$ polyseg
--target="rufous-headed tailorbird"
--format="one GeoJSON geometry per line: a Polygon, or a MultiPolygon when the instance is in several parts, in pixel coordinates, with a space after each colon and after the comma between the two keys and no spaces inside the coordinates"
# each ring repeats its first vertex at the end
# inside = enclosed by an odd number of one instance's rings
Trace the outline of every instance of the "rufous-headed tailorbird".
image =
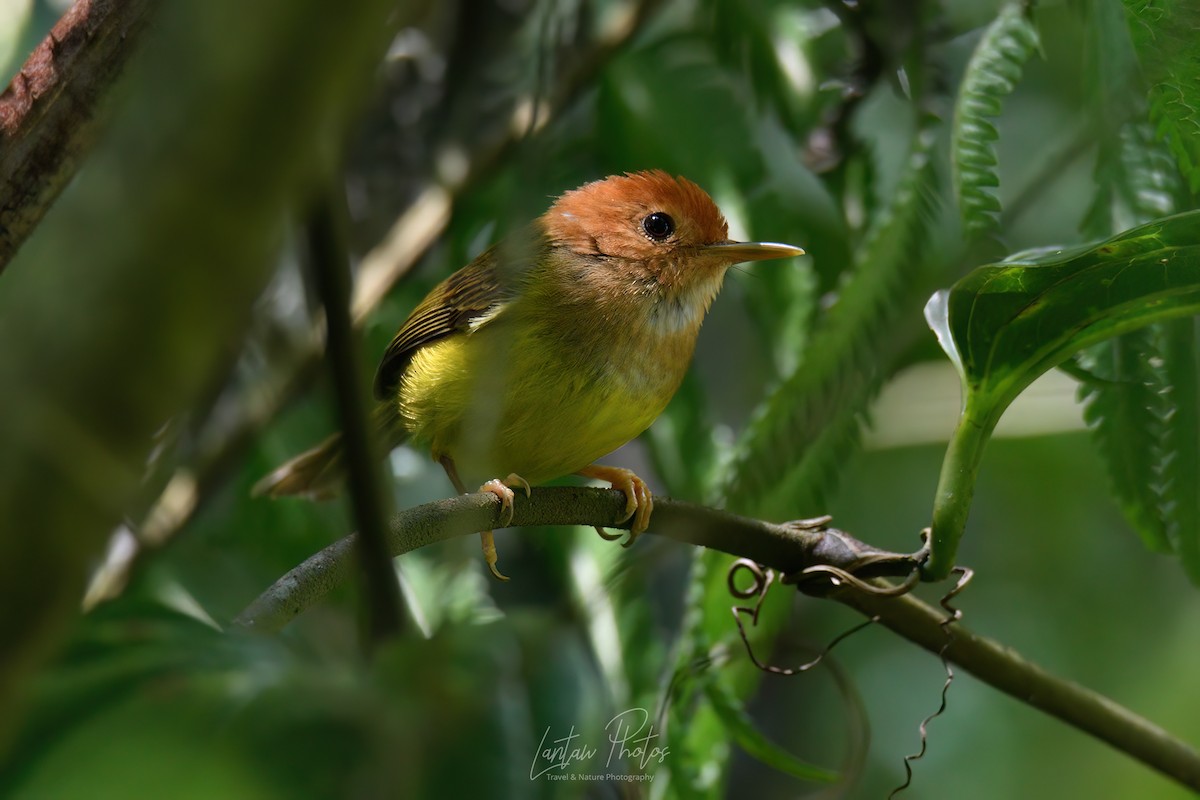
{"type": "MultiPolygon", "coordinates": [[[[659,170],[607,177],[563,194],[531,225],[489,249],[434,288],[405,321],[384,354],[375,378],[375,428],[389,450],[405,440],[428,447],[460,494],[469,482],[484,481],[480,489],[500,496],[506,522],[512,518],[513,490],[572,474],[603,480],[625,493],[630,545],[647,528],[654,501],[646,484],[630,470],[592,463],[647,430],[678,389],[690,362],[701,323],[732,264],[802,255],[801,248],[783,244],[729,241],[727,222],[708,194],[692,182],[659,170]]],[[[255,494],[330,496],[343,476],[340,438],[336,435],[276,469],[256,485],[255,494]]],[[[491,530],[480,533],[490,572],[502,580],[491,530]]]]}

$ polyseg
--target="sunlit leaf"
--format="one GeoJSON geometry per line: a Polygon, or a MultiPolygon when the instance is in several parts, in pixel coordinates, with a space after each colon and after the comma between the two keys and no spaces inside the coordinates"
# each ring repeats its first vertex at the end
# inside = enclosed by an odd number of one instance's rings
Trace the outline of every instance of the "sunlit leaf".
{"type": "Polygon", "coordinates": [[[1200,313],[1200,212],[1190,212],[1150,223],[1119,235],[1100,245],[1044,253],[978,268],[950,289],[934,296],[926,310],[927,318],[962,377],[964,400],[962,415],[944,461],[934,509],[933,552],[927,571],[930,577],[945,577],[951,566],[965,524],[981,452],[999,417],[1016,396],[1038,376],[1083,347],[1154,322],[1200,313]]]}

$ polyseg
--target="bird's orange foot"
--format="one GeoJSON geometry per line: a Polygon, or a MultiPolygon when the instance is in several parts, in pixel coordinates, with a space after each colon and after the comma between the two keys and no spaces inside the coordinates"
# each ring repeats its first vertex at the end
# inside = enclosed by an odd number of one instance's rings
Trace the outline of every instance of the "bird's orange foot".
{"type": "MultiPolygon", "coordinates": [[[[630,547],[641,533],[647,529],[653,508],[653,497],[648,485],[629,469],[593,464],[577,472],[581,476],[607,481],[611,484],[612,488],[622,491],[626,497],[626,514],[621,521],[632,519],[628,539],[622,546],[630,547]]],[[[597,533],[606,540],[612,541],[620,538],[621,534],[611,535],[596,527],[597,533]]]]}
{"type": "MultiPolygon", "coordinates": [[[[489,480],[480,487],[479,491],[491,493],[497,495],[501,501],[502,527],[507,527],[511,522],[514,513],[513,504],[514,496],[513,487],[518,486],[523,487],[527,497],[531,494],[530,485],[526,480],[515,474],[511,474],[502,481],[498,479],[489,480]]],[[[502,574],[497,567],[498,556],[494,541],[493,531],[489,530],[480,532],[482,547],[486,563],[493,576],[502,581],[509,581],[508,577],[502,574]]]]}

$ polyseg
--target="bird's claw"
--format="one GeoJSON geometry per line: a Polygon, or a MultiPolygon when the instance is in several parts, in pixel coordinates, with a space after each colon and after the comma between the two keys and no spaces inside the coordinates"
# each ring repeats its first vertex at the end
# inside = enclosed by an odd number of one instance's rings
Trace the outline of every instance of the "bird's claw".
{"type": "Polygon", "coordinates": [[[479,488],[480,492],[492,493],[499,497],[501,502],[501,516],[498,527],[508,527],[511,523],[514,513],[514,501],[515,495],[512,487],[519,486],[524,489],[527,497],[531,495],[531,488],[527,481],[514,473],[503,480],[493,479],[486,482],[479,488]]]}
{"type": "MultiPolygon", "coordinates": [[[[653,495],[646,483],[629,469],[599,465],[592,465],[577,473],[583,476],[608,481],[614,489],[622,491],[626,497],[626,514],[618,521],[623,522],[633,519],[627,540],[623,543],[623,547],[630,547],[648,527],[650,517],[653,510],[653,495]]],[[[612,541],[621,537],[620,533],[615,536],[603,533],[599,527],[597,531],[605,540],[612,541]]]]}
{"type": "Polygon", "coordinates": [[[624,530],[618,533],[612,534],[606,532],[603,527],[598,526],[594,526],[595,530],[600,537],[606,541],[617,541],[624,537],[625,533],[624,530]]]}
{"type": "Polygon", "coordinates": [[[511,473],[504,479],[503,484],[511,488],[516,488],[519,486],[523,489],[527,498],[531,497],[531,487],[528,481],[515,473],[511,473]]]}
{"type": "MultiPolygon", "coordinates": [[[[529,482],[512,472],[504,480],[496,479],[489,480],[480,487],[479,491],[495,494],[501,500],[501,514],[498,527],[508,527],[513,519],[515,494],[512,488],[521,487],[528,498],[532,494],[529,482]]],[[[493,530],[480,532],[483,553],[490,571],[498,580],[509,581],[508,577],[502,574],[497,567],[498,556],[494,541],[493,530]]]]}
{"type": "Polygon", "coordinates": [[[492,575],[497,579],[503,582],[511,580],[499,571],[497,566],[498,556],[494,541],[493,531],[482,531],[480,534],[483,553],[488,567],[492,575]]]}

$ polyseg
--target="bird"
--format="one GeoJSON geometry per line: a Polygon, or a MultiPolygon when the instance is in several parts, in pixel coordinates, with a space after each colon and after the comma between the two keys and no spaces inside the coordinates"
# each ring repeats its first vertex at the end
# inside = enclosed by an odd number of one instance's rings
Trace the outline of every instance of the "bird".
{"type": "MultiPolygon", "coordinates": [[[[501,499],[501,528],[511,523],[515,488],[529,494],[531,486],[572,474],[608,482],[627,496],[623,522],[631,522],[626,547],[648,528],[654,496],[645,482],[631,470],[595,462],[641,434],[667,406],[689,368],[700,327],[731,266],[738,263],[804,255],[803,249],[782,243],[730,241],[727,221],[710,196],[697,184],[659,169],[612,175],[561,194],[543,215],[488,249],[432,289],[401,326],[382,356],[375,377],[374,431],[389,450],[405,441],[428,449],[461,495],[472,482],[501,499]]],[[[337,434],[266,475],[254,488],[254,495],[328,497],[343,480],[341,436],[337,434]]],[[[488,570],[502,581],[492,530],[479,532],[488,570]]],[[[605,540],[620,539],[598,528],[605,540]]]]}

